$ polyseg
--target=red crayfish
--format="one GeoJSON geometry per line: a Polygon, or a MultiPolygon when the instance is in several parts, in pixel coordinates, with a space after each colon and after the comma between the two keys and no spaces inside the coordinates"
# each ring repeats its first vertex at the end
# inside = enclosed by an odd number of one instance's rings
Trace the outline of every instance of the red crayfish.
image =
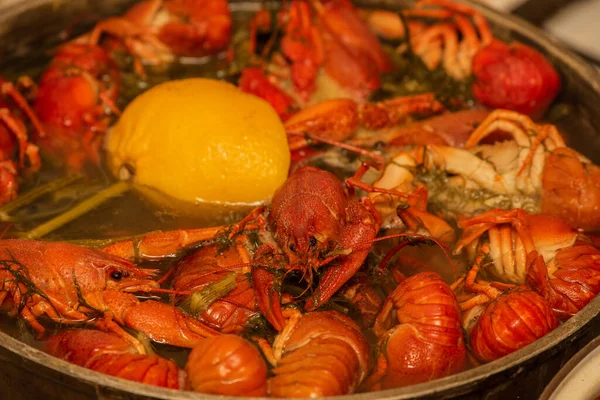
{"type": "MultiPolygon", "coordinates": [[[[206,306],[202,312],[198,313],[197,318],[209,326],[223,333],[241,333],[248,321],[259,314],[254,290],[250,277],[251,268],[249,262],[248,251],[241,245],[232,246],[223,250],[214,245],[207,245],[195,251],[178,262],[173,273],[172,288],[178,292],[197,292],[216,282],[226,283],[227,278],[232,276],[231,288],[223,295],[206,306]]],[[[187,300],[184,296],[178,296],[177,302],[181,304],[187,300]]],[[[202,307],[191,305],[189,306],[195,310],[202,307]]]]}
{"type": "Polygon", "coordinates": [[[119,335],[141,351],[143,347],[139,341],[124,331],[122,325],[142,332],[154,341],[185,347],[193,347],[203,338],[218,335],[215,331],[171,306],[154,300],[139,301],[133,292],[160,292],[158,283],[151,279],[154,271],[142,270],[126,260],[99,251],[59,242],[47,242],[14,239],[0,241],[0,278],[3,282],[0,294],[0,305],[9,315],[22,317],[41,337],[45,329],[37,319],[43,315],[58,323],[69,324],[86,323],[119,335]]]}
{"type": "Polygon", "coordinates": [[[186,365],[187,379],[186,387],[197,392],[230,396],[262,397],[267,395],[268,386],[267,379],[267,367],[261,354],[250,342],[236,335],[222,335],[205,340],[195,347],[190,354],[186,365]]]}
{"type": "MultiPolygon", "coordinates": [[[[282,9],[278,17],[278,23],[283,25],[283,36],[280,44],[283,57],[273,57],[273,64],[283,72],[269,74],[269,78],[256,72],[243,73],[240,83],[241,89],[258,95],[268,94],[272,100],[274,92],[281,91],[288,80],[293,88],[288,95],[277,96],[279,104],[285,104],[284,111],[297,101],[303,103],[308,102],[317,89],[317,81],[321,71],[330,79],[357,100],[363,100],[380,85],[379,74],[388,71],[391,65],[379,42],[360,18],[356,10],[350,1],[344,0],[311,1],[293,0],[288,7],[282,9]]],[[[260,26],[266,28],[270,21],[269,14],[262,10],[255,19],[254,26],[260,21],[260,26]]],[[[256,49],[256,37],[251,37],[251,48],[256,49]]],[[[257,32],[255,27],[251,33],[257,32]]]]}
{"type": "MultiPolygon", "coordinates": [[[[470,346],[475,356],[482,362],[488,362],[509,354],[531,343],[545,335],[557,327],[559,322],[551,306],[544,298],[525,286],[506,285],[496,282],[487,282],[476,279],[485,256],[483,252],[476,259],[474,264],[464,280],[464,287],[470,294],[465,295],[466,299],[459,304],[463,313],[463,325],[469,336],[470,346]]],[[[462,283],[461,279],[453,285],[457,287],[462,283]]]]}
{"type": "MultiPolygon", "coordinates": [[[[347,281],[351,278],[360,267],[367,256],[370,248],[370,243],[375,237],[379,229],[378,214],[368,203],[348,196],[339,181],[333,174],[311,167],[305,167],[295,172],[276,193],[268,209],[267,222],[277,246],[286,256],[287,268],[301,270],[311,283],[313,270],[326,265],[327,269],[320,279],[319,285],[305,306],[305,310],[313,310],[323,304],[347,281]]],[[[263,313],[278,330],[284,327],[279,306],[279,295],[273,289],[273,276],[267,268],[255,267],[253,271],[253,281],[258,292],[259,307],[263,313]]]]}
{"type": "Polygon", "coordinates": [[[457,244],[457,252],[465,246],[478,246],[480,254],[490,257],[492,264],[491,273],[504,281],[519,284],[527,283],[545,298],[560,317],[567,318],[577,312],[593,299],[600,290],[600,264],[597,260],[600,254],[584,235],[580,234],[561,218],[542,214],[527,214],[522,210],[494,210],[460,223],[465,228],[463,236],[457,244]],[[481,238],[487,233],[487,240],[481,238]]]}
{"type": "Polygon", "coordinates": [[[28,135],[26,126],[23,119],[23,113],[27,116],[37,131],[38,136],[45,136],[45,132],[35,114],[30,108],[26,100],[10,81],[0,78],[0,204],[13,200],[17,197],[18,186],[17,177],[20,170],[26,167],[26,158],[29,162],[28,171],[35,172],[40,168],[41,164],[38,147],[32,143],[32,139],[28,135]],[[13,160],[16,152],[17,156],[18,163],[13,160]]]}
{"type": "Polygon", "coordinates": [[[385,302],[375,321],[374,332],[379,338],[377,367],[365,384],[373,390],[386,389],[428,381],[462,371],[466,364],[467,352],[461,327],[460,312],[454,293],[438,274],[424,271],[401,282],[385,302]]]}
{"type": "Polygon", "coordinates": [[[99,372],[125,379],[152,385],[176,389],[180,388],[178,368],[174,362],[156,355],[142,354],[133,346],[122,338],[116,335],[101,331],[85,329],[74,329],[64,331],[52,337],[45,342],[45,351],[54,356],[77,365],[99,372]]]}
{"type": "MultiPolygon", "coordinates": [[[[305,306],[306,310],[313,310],[326,302],[359,269],[369,252],[370,244],[379,230],[378,215],[366,199],[356,200],[346,193],[340,181],[331,173],[311,167],[306,167],[298,170],[277,190],[269,206],[256,209],[230,231],[230,237],[249,229],[258,229],[265,241],[258,249],[251,249],[250,261],[252,280],[260,311],[276,329],[281,330],[285,324],[280,307],[281,297],[276,289],[274,272],[282,266],[284,270],[300,270],[307,281],[312,284],[313,270],[323,267],[328,268],[321,277],[317,288],[305,306]]],[[[132,241],[114,244],[104,249],[110,253],[130,257],[134,254],[145,256],[141,249],[156,255],[169,255],[189,244],[213,238],[223,231],[223,227],[152,234],[138,242],[136,253],[132,241]]]]}
{"type": "MultiPolygon", "coordinates": [[[[228,2],[224,0],[146,0],[134,5],[123,16],[109,18],[98,23],[94,29],[87,37],[93,43],[99,43],[101,35],[106,34],[121,40],[129,53],[144,63],[160,65],[173,61],[175,56],[200,57],[217,53],[227,48],[231,36],[232,22],[228,2]]],[[[135,66],[139,74],[144,75],[141,65],[137,64],[135,66]]]]}
{"type": "Polygon", "coordinates": [[[52,153],[64,158],[67,166],[71,169],[79,170],[88,159],[99,162],[99,148],[103,137],[107,130],[113,115],[120,115],[115,103],[120,89],[120,74],[116,63],[104,49],[93,44],[69,43],[60,48],[48,67],[40,78],[37,95],[34,101],[34,110],[48,134],[38,138],[39,144],[52,153]]]}
{"type": "Polygon", "coordinates": [[[129,343],[118,336],[105,332],[86,329],[72,329],[60,333],[47,340],[44,347],[46,352],[72,363],[98,372],[142,383],[176,389],[187,389],[202,393],[237,396],[265,396],[267,392],[267,367],[258,350],[243,338],[233,335],[221,335],[199,342],[190,353],[184,372],[172,361],[156,355],[141,353],[129,343]]]}
{"type": "Polygon", "coordinates": [[[285,327],[275,340],[272,350],[263,346],[263,351],[273,366],[273,377],[269,379],[269,395],[276,397],[317,397],[350,394],[358,387],[366,375],[369,364],[369,351],[368,342],[358,326],[348,317],[336,311],[323,311],[311,312],[304,315],[295,310],[290,317],[285,327]]]}
{"type": "Polygon", "coordinates": [[[477,100],[487,107],[510,109],[537,118],[541,116],[560,90],[561,84],[560,76],[549,61],[535,49],[518,42],[507,44],[495,39],[487,21],[481,13],[467,5],[447,0],[419,0],[414,8],[406,10],[402,13],[407,23],[406,28],[398,16],[381,11],[368,16],[368,21],[375,31],[383,32],[387,36],[409,38],[412,52],[419,57],[431,71],[440,66],[454,79],[460,80],[473,76],[472,92],[477,100]]]}

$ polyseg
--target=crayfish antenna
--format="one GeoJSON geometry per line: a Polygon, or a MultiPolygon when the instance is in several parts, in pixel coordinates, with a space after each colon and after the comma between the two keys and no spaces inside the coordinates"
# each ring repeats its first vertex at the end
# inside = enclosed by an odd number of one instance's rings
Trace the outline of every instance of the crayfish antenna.
{"type": "Polygon", "coordinates": [[[290,150],[295,150],[299,149],[303,147],[311,141],[319,142],[327,144],[353,152],[373,159],[376,163],[381,164],[385,163],[384,157],[374,152],[369,151],[360,147],[355,146],[345,143],[326,138],[313,134],[305,132],[295,133],[288,132],[288,136],[292,137],[297,136],[304,137],[305,140],[301,140],[297,143],[290,145],[290,150]]]}
{"type": "Polygon", "coordinates": [[[377,242],[397,238],[406,239],[400,243],[387,253],[380,263],[377,268],[378,273],[382,273],[385,268],[386,268],[387,264],[395,254],[403,248],[409,245],[413,245],[416,243],[421,243],[430,245],[432,244],[436,245],[440,248],[451,265],[455,275],[457,271],[457,267],[449,252],[449,247],[436,239],[430,236],[420,234],[408,233],[402,233],[400,234],[395,234],[379,237],[371,241],[371,244],[377,242]]]}

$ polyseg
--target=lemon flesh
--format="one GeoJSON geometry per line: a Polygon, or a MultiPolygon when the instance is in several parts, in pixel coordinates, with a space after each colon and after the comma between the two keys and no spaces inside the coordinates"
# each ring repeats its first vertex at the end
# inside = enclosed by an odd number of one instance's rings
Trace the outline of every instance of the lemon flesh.
{"type": "Polygon", "coordinates": [[[264,100],[243,92],[233,85],[221,81],[206,79],[187,79],[166,82],[151,89],[136,98],[126,109],[108,136],[106,145],[109,167],[116,176],[122,176],[125,169],[132,171],[134,183],[153,188],[172,197],[189,202],[204,202],[233,204],[262,202],[272,197],[275,191],[286,179],[290,162],[290,154],[283,125],[273,108],[264,100]]]}

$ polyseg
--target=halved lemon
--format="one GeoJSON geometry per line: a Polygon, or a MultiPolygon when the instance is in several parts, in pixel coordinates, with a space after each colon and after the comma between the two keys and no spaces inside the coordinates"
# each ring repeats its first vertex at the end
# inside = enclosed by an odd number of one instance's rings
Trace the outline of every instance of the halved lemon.
{"type": "Polygon", "coordinates": [[[200,78],[170,81],[157,86],[140,95],[127,107],[107,138],[108,164],[113,173],[122,177],[131,173],[136,184],[150,187],[175,198],[190,202],[204,202],[233,204],[262,202],[270,198],[287,177],[290,160],[290,154],[283,125],[273,108],[264,100],[243,92],[233,85],[221,81],[200,78]]]}

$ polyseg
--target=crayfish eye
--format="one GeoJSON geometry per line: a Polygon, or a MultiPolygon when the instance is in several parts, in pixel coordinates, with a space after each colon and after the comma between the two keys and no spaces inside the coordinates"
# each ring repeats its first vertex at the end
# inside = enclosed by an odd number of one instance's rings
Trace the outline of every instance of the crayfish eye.
{"type": "Polygon", "coordinates": [[[296,252],[296,249],[294,243],[290,243],[289,246],[289,250],[293,252],[296,252]]]}
{"type": "Polygon", "coordinates": [[[309,245],[312,247],[316,246],[317,244],[317,239],[315,237],[311,237],[309,241],[309,245]]]}
{"type": "Polygon", "coordinates": [[[387,144],[383,141],[378,141],[373,145],[374,149],[379,150],[384,149],[386,145],[387,144]]]}
{"type": "Polygon", "coordinates": [[[119,280],[121,279],[123,275],[121,271],[114,271],[110,273],[111,278],[115,280],[119,280]]]}

